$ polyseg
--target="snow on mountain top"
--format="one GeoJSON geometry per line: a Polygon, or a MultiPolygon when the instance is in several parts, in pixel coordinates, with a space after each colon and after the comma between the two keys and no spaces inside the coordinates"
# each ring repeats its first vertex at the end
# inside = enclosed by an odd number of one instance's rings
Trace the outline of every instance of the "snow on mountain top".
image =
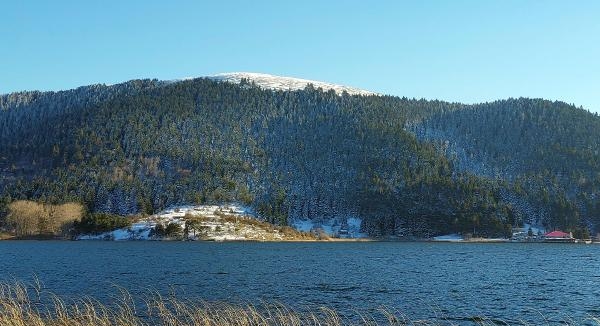
{"type": "Polygon", "coordinates": [[[316,88],[321,88],[326,91],[329,90],[333,90],[340,96],[344,91],[351,95],[377,95],[377,93],[372,92],[352,87],[317,81],[290,77],[285,77],[259,73],[237,72],[231,73],[223,73],[206,77],[213,80],[235,83],[240,83],[244,78],[254,82],[258,86],[266,89],[283,90],[303,90],[308,84],[312,84],[316,88]]]}

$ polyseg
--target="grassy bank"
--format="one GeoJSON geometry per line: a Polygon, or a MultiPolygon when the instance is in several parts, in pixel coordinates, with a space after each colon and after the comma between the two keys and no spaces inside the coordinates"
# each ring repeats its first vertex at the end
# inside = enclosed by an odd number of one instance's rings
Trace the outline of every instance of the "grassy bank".
{"type": "Polygon", "coordinates": [[[318,307],[309,312],[298,312],[283,304],[239,305],[218,302],[192,301],[154,294],[140,300],[122,290],[116,291],[114,299],[106,305],[90,298],[66,301],[56,296],[44,292],[39,285],[27,286],[20,284],[0,284],[0,326],[148,326],[152,325],[165,326],[194,326],[198,325],[213,326],[233,325],[246,326],[296,326],[305,325],[309,326],[368,325],[372,326],[385,325],[558,325],[600,325],[600,319],[590,318],[580,323],[571,320],[555,321],[550,322],[541,318],[539,323],[514,322],[510,323],[478,316],[454,320],[445,320],[441,318],[434,320],[411,320],[399,312],[383,308],[374,313],[366,314],[355,313],[351,316],[344,316],[332,309],[325,307],[318,307]]]}

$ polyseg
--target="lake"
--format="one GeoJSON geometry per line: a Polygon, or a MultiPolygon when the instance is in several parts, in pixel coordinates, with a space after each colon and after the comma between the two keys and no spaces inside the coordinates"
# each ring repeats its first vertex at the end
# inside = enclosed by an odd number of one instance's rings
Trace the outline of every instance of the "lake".
{"type": "Polygon", "coordinates": [[[383,306],[402,312],[412,319],[437,319],[456,324],[468,324],[467,318],[482,316],[512,323],[554,324],[566,320],[574,320],[578,324],[593,323],[585,318],[600,316],[600,245],[589,245],[524,243],[512,244],[363,242],[248,243],[169,242],[0,241],[0,281],[31,281],[35,277],[40,279],[47,290],[67,299],[91,296],[105,302],[114,296],[118,285],[137,295],[147,294],[150,289],[163,293],[175,293],[182,298],[217,300],[238,303],[282,302],[300,310],[326,305],[344,314],[372,312],[383,306]]]}

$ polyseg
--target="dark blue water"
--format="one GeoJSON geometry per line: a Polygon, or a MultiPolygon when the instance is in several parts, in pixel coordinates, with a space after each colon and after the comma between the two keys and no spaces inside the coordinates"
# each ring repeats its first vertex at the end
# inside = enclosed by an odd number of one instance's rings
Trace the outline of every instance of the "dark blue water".
{"type": "Polygon", "coordinates": [[[42,281],[46,289],[66,298],[79,298],[84,295],[107,301],[115,295],[115,285],[121,286],[135,295],[147,294],[150,289],[165,293],[174,293],[183,298],[257,303],[263,301],[285,303],[299,309],[325,305],[345,313],[375,311],[383,306],[397,310],[412,319],[441,319],[460,324],[467,318],[479,316],[515,323],[551,324],[569,319],[579,324],[592,323],[585,318],[600,317],[600,245],[536,244],[379,243],[213,243],[191,242],[52,242],[0,241],[0,281],[31,281],[34,275],[42,281]]]}

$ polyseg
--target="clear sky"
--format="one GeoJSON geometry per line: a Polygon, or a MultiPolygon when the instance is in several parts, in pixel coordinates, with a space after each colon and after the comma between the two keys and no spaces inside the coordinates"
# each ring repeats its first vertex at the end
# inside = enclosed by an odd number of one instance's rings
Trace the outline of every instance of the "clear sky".
{"type": "Polygon", "coordinates": [[[312,0],[234,1],[72,0],[5,0],[0,7],[0,93],[24,90],[58,90],[96,83],[114,83],[137,78],[170,79],[236,71],[259,72],[339,83],[393,95],[473,103],[511,97],[540,97],[568,102],[595,112],[600,112],[600,1],[506,0],[383,1],[349,0],[340,1],[312,0]]]}

